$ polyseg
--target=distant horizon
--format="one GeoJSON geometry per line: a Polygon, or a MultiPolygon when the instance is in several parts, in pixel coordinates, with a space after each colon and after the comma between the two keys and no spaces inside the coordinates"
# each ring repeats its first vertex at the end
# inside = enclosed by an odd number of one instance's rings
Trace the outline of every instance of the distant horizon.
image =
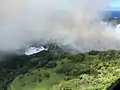
{"type": "Polygon", "coordinates": [[[120,10],[109,10],[105,11],[106,15],[105,18],[113,18],[115,17],[120,18],[120,10]],[[106,16],[107,16],[108,17],[106,17],[106,16]]]}
{"type": "Polygon", "coordinates": [[[120,8],[110,8],[109,9],[105,9],[102,11],[120,11],[120,8]]]}

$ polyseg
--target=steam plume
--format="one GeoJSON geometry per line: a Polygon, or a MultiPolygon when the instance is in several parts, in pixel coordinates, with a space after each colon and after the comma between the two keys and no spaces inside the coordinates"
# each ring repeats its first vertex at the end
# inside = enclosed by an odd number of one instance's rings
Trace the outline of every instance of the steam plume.
{"type": "Polygon", "coordinates": [[[109,1],[101,0],[0,0],[0,50],[7,51],[14,50],[27,46],[29,46],[29,42],[37,41],[38,39],[39,43],[46,43],[47,41],[51,42],[55,42],[59,44],[58,45],[62,46],[66,46],[73,49],[77,51],[101,50],[116,49],[120,49],[120,38],[118,32],[110,25],[101,23],[101,18],[105,15],[100,11],[103,9],[107,6],[108,2],[109,1]]]}

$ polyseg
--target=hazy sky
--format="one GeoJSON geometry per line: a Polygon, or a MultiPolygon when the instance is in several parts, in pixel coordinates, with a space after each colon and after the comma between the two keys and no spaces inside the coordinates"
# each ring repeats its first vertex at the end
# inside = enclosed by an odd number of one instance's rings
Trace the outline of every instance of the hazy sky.
{"type": "Polygon", "coordinates": [[[108,5],[110,5],[110,9],[116,10],[120,10],[120,0],[110,0],[110,4],[108,5]]]}

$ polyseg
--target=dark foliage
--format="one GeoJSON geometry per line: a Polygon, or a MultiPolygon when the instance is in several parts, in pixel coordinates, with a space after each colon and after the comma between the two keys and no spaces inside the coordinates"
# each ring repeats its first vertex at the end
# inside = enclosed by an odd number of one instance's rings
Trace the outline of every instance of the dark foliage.
{"type": "MultiPolygon", "coordinates": [[[[7,58],[6,59],[6,60],[1,62],[0,65],[0,90],[7,90],[7,86],[14,80],[14,78],[21,74],[23,74],[27,73],[30,68],[37,67],[45,67],[50,68],[50,67],[52,68],[56,66],[56,63],[54,62],[55,60],[55,56],[53,52],[52,54],[50,50],[48,51],[44,51],[34,55],[29,56],[23,55],[20,56],[16,55],[11,56],[7,58]]],[[[46,77],[49,77],[49,75],[46,75],[46,77]]],[[[39,81],[41,81],[40,79],[39,81]]]]}
{"type": "Polygon", "coordinates": [[[120,79],[117,80],[113,83],[112,83],[110,87],[107,88],[107,90],[120,90],[120,79]]]}

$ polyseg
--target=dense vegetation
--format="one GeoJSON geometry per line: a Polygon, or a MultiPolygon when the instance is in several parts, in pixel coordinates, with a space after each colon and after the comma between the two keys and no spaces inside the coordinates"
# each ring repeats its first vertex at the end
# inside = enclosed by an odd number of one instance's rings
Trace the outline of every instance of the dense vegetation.
{"type": "Polygon", "coordinates": [[[51,46],[48,51],[43,51],[37,54],[29,56],[22,55],[20,56],[13,55],[6,58],[5,59],[5,60],[0,63],[0,90],[104,90],[113,82],[120,77],[120,51],[108,50],[110,51],[93,51],[84,53],[72,54],[63,52],[59,47],[52,45],[51,46]]]}

